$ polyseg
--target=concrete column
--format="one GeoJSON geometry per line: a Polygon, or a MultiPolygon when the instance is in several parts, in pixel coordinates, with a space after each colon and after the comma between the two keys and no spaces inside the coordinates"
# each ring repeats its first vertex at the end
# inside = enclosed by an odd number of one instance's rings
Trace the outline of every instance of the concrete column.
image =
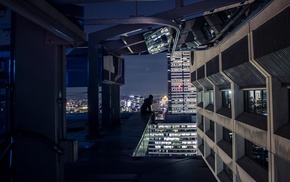
{"type": "MultiPolygon", "coordinates": [[[[240,157],[244,156],[245,152],[245,142],[244,138],[238,135],[234,132],[233,133],[232,137],[233,144],[232,142],[233,148],[233,160],[235,164],[234,166],[236,166],[236,163],[237,159],[242,158],[240,157]]],[[[233,168],[233,172],[234,174],[233,179],[234,177],[233,181],[240,181],[237,178],[237,173],[236,168],[237,167],[233,168]]]]}
{"type": "Polygon", "coordinates": [[[244,101],[243,90],[241,90],[237,84],[233,83],[231,83],[231,102],[232,114],[232,118],[234,119],[244,111],[244,101]]]}
{"type": "Polygon", "coordinates": [[[111,106],[113,111],[112,120],[113,125],[119,125],[120,123],[120,116],[121,118],[120,113],[120,86],[118,85],[112,85],[111,88],[112,95],[111,96],[111,106]]]}
{"type": "Polygon", "coordinates": [[[203,106],[204,109],[209,103],[209,94],[208,90],[204,87],[203,88],[203,104],[204,108],[203,106]]]}
{"type": "Polygon", "coordinates": [[[204,156],[205,158],[209,156],[211,153],[211,149],[209,145],[205,142],[204,143],[204,156]]]}
{"type": "Polygon", "coordinates": [[[221,158],[220,159],[219,155],[216,154],[215,163],[216,166],[215,167],[216,171],[215,169],[215,174],[217,175],[221,172],[223,171],[223,162],[221,158]]]}
{"type": "Polygon", "coordinates": [[[220,125],[216,123],[215,124],[215,138],[216,136],[215,142],[217,143],[223,139],[223,127],[220,125]]]}
{"type": "Polygon", "coordinates": [[[111,85],[103,83],[102,86],[102,126],[105,127],[111,127],[112,125],[112,120],[113,108],[111,106],[111,94],[112,96],[111,89],[111,85]]]}
{"type": "Polygon", "coordinates": [[[275,149],[278,145],[274,143],[274,135],[277,130],[288,123],[289,123],[289,104],[288,106],[289,99],[288,90],[286,87],[282,87],[282,83],[276,78],[271,76],[266,78],[267,84],[267,106],[268,116],[267,120],[268,120],[267,126],[268,134],[268,142],[267,144],[269,153],[268,154],[269,162],[268,168],[269,174],[269,178],[273,181],[280,181],[281,176],[286,176],[288,172],[284,171],[288,167],[281,164],[286,164],[281,158],[275,157],[274,153],[275,149]]]}
{"type": "MultiPolygon", "coordinates": [[[[198,113],[196,115],[196,123],[198,127],[202,122],[203,120],[202,119],[203,115],[202,115],[198,113]]],[[[201,128],[204,129],[204,128],[205,127],[201,128]]],[[[203,123],[203,125],[204,125],[204,124],[203,123]]],[[[203,131],[204,131],[204,130],[203,129],[203,131]]]]}
{"type": "Polygon", "coordinates": [[[89,137],[95,137],[100,135],[99,122],[99,112],[100,114],[99,105],[99,85],[101,81],[101,73],[100,69],[102,64],[102,49],[101,45],[97,44],[97,42],[93,36],[89,34],[88,45],[88,61],[89,69],[88,67],[89,72],[88,85],[88,113],[89,133],[89,137]]]}
{"type": "Polygon", "coordinates": [[[214,86],[214,112],[216,113],[218,109],[220,109],[222,106],[222,93],[217,86],[214,86]]]}
{"type": "Polygon", "coordinates": [[[19,15],[15,14],[15,30],[12,35],[14,39],[12,45],[14,45],[13,49],[15,61],[15,84],[13,89],[14,93],[14,117],[13,122],[14,130],[16,134],[13,152],[13,181],[48,182],[55,182],[64,181],[64,165],[61,159],[60,149],[59,145],[60,141],[64,139],[66,134],[65,115],[66,92],[65,85],[65,47],[63,46],[66,42],[48,32],[42,28],[19,15]]]}
{"type": "Polygon", "coordinates": [[[290,177],[289,169],[290,167],[290,162],[286,160],[279,157],[278,156],[271,153],[270,152],[269,157],[274,159],[272,160],[276,162],[274,163],[272,163],[273,168],[272,171],[275,175],[272,175],[272,179],[270,179],[274,182],[279,181],[284,182],[289,181],[290,177]]]}
{"type": "Polygon", "coordinates": [[[203,116],[204,118],[204,133],[206,133],[210,128],[210,119],[207,118],[203,116]]]}
{"type": "MultiPolygon", "coordinates": [[[[269,86],[269,90],[267,90],[267,104],[268,110],[273,109],[269,112],[272,113],[273,120],[268,124],[273,124],[272,129],[274,134],[276,130],[289,122],[289,110],[288,101],[289,103],[288,94],[288,90],[286,87],[282,87],[282,83],[277,79],[273,77],[271,77],[269,82],[271,85],[269,86]],[[270,104],[271,102],[272,106],[271,108],[270,104]]],[[[270,131],[270,128],[268,128],[268,131],[270,131]]]]}

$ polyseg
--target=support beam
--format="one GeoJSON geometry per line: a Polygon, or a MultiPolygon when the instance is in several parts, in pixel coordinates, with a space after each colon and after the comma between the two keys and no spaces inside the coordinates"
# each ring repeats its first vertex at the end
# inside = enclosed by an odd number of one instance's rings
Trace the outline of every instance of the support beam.
{"type": "Polygon", "coordinates": [[[92,36],[89,36],[88,47],[88,62],[89,68],[88,95],[88,113],[89,133],[89,137],[95,137],[100,135],[99,120],[100,107],[99,104],[99,88],[101,81],[100,69],[103,57],[102,52],[102,46],[98,44],[92,36]]]}

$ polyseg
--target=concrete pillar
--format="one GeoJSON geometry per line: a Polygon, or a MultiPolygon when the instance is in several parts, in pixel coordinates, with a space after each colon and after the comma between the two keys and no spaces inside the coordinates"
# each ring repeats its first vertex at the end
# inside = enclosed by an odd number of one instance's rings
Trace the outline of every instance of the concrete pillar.
{"type": "Polygon", "coordinates": [[[233,119],[237,118],[237,116],[239,116],[244,110],[244,101],[243,90],[241,90],[237,84],[233,83],[231,83],[231,96],[232,100],[231,101],[232,115],[233,119]]]}
{"type": "Polygon", "coordinates": [[[290,162],[286,160],[279,157],[278,156],[271,153],[270,152],[269,157],[274,158],[275,164],[273,164],[272,174],[273,172],[275,175],[274,177],[274,174],[272,179],[270,179],[274,182],[277,181],[281,182],[285,182],[289,181],[290,177],[289,169],[290,167],[290,162]]]}
{"type": "Polygon", "coordinates": [[[222,106],[222,93],[217,86],[214,86],[214,112],[215,112],[221,108],[222,106]]]}
{"type": "Polygon", "coordinates": [[[215,142],[217,143],[223,139],[223,127],[220,125],[216,123],[215,124],[215,135],[216,139],[215,142]]]}
{"type": "Polygon", "coordinates": [[[100,135],[99,122],[99,115],[100,111],[99,102],[99,87],[101,80],[101,73],[100,69],[102,64],[103,57],[102,56],[102,49],[101,45],[97,44],[97,42],[94,37],[90,34],[89,36],[88,43],[88,61],[89,69],[88,67],[89,72],[88,85],[88,115],[89,133],[89,137],[95,137],[100,135]]]}
{"type": "MultiPolygon", "coordinates": [[[[196,115],[196,121],[198,127],[203,121],[203,118],[204,116],[198,113],[196,115]]],[[[202,130],[204,131],[204,123],[203,126],[202,130]]]]}
{"type": "Polygon", "coordinates": [[[111,127],[112,125],[112,118],[113,110],[111,106],[111,94],[112,96],[111,89],[111,85],[103,83],[102,86],[102,126],[105,127],[111,127]]]}
{"type": "Polygon", "coordinates": [[[205,117],[204,118],[204,133],[206,133],[210,128],[210,119],[209,119],[205,117]]]}
{"type": "MultiPolygon", "coordinates": [[[[277,79],[273,77],[271,77],[269,82],[271,85],[269,86],[269,90],[267,90],[267,104],[268,110],[271,109],[273,110],[269,112],[272,113],[273,120],[268,124],[273,124],[272,129],[274,134],[276,130],[284,125],[288,123],[289,123],[289,110],[288,101],[289,103],[288,94],[288,90],[286,87],[282,87],[282,83],[277,79]],[[272,100],[272,105],[273,107],[269,106],[272,100]]],[[[269,128],[268,131],[270,131],[269,128]]]]}
{"type": "Polygon", "coordinates": [[[112,85],[103,83],[102,86],[102,126],[106,127],[110,127],[115,126],[120,124],[120,86],[118,85],[112,85]]]}
{"type": "MultiPolygon", "coordinates": [[[[267,126],[268,136],[268,142],[267,144],[269,153],[268,154],[269,162],[268,168],[269,174],[269,178],[273,181],[283,181],[280,176],[286,176],[287,172],[283,170],[287,169],[287,166],[284,166],[285,162],[280,158],[272,153],[275,151],[275,147],[277,147],[274,142],[274,136],[275,132],[280,128],[289,123],[289,99],[288,90],[286,87],[282,87],[282,83],[276,78],[271,76],[266,79],[268,84],[267,87],[267,110],[268,116],[267,120],[268,120],[267,126]]],[[[289,162],[288,165],[289,167],[289,162]]],[[[286,179],[288,178],[283,178],[286,179]]]]}
{"type": "Polygon", "coordinates": [[[204,143],[204,156],[205,158],[209,156],[211,153],[211,149],[209,145],[205,142],[204,143]]]}
{"type": "Polygon", "coordinates": [[[209,94],[208,90],[204,87],[203,88],[203,104],[204,108],[203,106],[204,109],[209,103],[209,94]]]}
{"type": "Polygon", "coordinates": [[[216,156],[215,161],[216,159],[215,164],[216,165],[215,167],[216,171],[215,169],[215,174],[217,175],[221,172],[223,171],[223,162],[221,158],[220,159],[219,155],[216,154],[216,156]]]}
{"type": "Polygon", "coordinates": [[[119,125],[120,123],[120,117],[121,119],[120,112],[120,85],[112,85],[111,88],[111,93],[112,91],[111,98],[111,106],[113,111],[112,120],[113,125],[119,125]]]}
{"type": "MultiPolygon", "coordinates": [[[[233,142],[232,146],[233,144],[233,162],[234,160],[236,164],[237,159],[242,158],[240,157],[244,156],[245,152],[245,142],[244,138],[240,136],[235,133],[233,133],[232,138],[233,136],[232,140],[233,142]]],[[[233,168],[233,174],[234,172],[233,181],[239,181],[238,176],[236,169],[237,168],[233,168]]]]}
{"type": "Polygon", "coordinates": [[[13,181],[48,182],[55,182],[64,181],[64,164],[61,159],[62,157],[59,145],[61,140],[65,139],[66,133],[65,102],[66,104],[65,71],[65,41],[53,35],[42,28],[19,15],[15,14],[14,24],[15,30],[12,35],[14,39],[13,44],[13,50],[15,61],[15,84],[13,89],[14,93],[14,113],[13,124],[16,135],[13,151],[13,181]]]}

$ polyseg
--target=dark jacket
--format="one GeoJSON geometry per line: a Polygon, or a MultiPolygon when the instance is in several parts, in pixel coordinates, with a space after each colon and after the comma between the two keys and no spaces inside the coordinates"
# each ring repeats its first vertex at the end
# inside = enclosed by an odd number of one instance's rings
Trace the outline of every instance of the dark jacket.
{"type": "Polygon", "coordinates": [[[141,114],[143,114],[152,113],[151,106],[153,102],[153,100],[148,98],[147,97],[144,101],[144,102],[141,107],[141,114]]]}

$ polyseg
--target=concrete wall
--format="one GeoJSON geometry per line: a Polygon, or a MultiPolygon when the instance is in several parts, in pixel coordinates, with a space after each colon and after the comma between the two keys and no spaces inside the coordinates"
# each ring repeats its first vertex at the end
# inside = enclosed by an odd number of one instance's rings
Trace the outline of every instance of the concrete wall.
{"type": "MultiPolygon", "coordinates": [[[[210,167],[219,182],[218,174],[223,170],[222,162],[224,163],[233,171],[233,181],[256,181],[258,175],[263,174],[250,175],[247,171],[252,169],[245,169],[236,162],[245,156],[245,140],[248,140],[268,150],[268,176],[262,176],[270,181],[285,181],[289,180],[289,173],[287,170],[290,166],[290,138],[287,132],[289,133],[289,101],[288,88],[283,86],[281,82],[263,68],[257,61],[253,59],[253,38],[252,31],[258,28],[290,5],[289,0],[275,0],[249,21],[244,23],[244,25],[232,34],[217,46],[205,51],[195,51],[195,65],[191,68],[194,71],[204,65],[211,59],[217,55],[221,57],[221,53],[246,36],[248,37],[249,61],[265,78],[266,82],[266,86],[258,89],[263,89],[267,91],[267,126],[266,130],[256,127],[250,123],[244,123],[235,119],[244,112],[244,90],[231,80],[227,76],[221,72],[231,84],[232,100],[232,117],[230,118],[217,113],[216,112],[221,105],[221,91],[214,86],[215,106],[214,112],[201,108],[197,108],[197,114],[198,118],[205,117],[205,131],[198,130],[199,137],[204,139],[205,152],[203,156],[204,160],[210,154],[210,150],[213,149],[216,155],[215,160],[215,170],[210,167]],[[232,150],[233,154],[231,158],[221,147],[216,144],[222,139],[223,127],[232,131],[232,150]],[[213,141],[205,134],[209,128],[209,120],[215,121],[215,141],[213,141]]],[[[204,101],[207,101],[208,94],[204,94],[204,101]]],[[[247,90],[254,90],[258,88],[247,88],[247,90]]],[[[222,60],[220,58],[220,69],[222,64],[222,60]]],[[[264,170],[258,166],[259,170],[264,170]]],[[[290,32],[290,27],[283,27],[288,28],[290,32]]],[[[254,166],[252,170],[256,169],[254,166]]]]}

